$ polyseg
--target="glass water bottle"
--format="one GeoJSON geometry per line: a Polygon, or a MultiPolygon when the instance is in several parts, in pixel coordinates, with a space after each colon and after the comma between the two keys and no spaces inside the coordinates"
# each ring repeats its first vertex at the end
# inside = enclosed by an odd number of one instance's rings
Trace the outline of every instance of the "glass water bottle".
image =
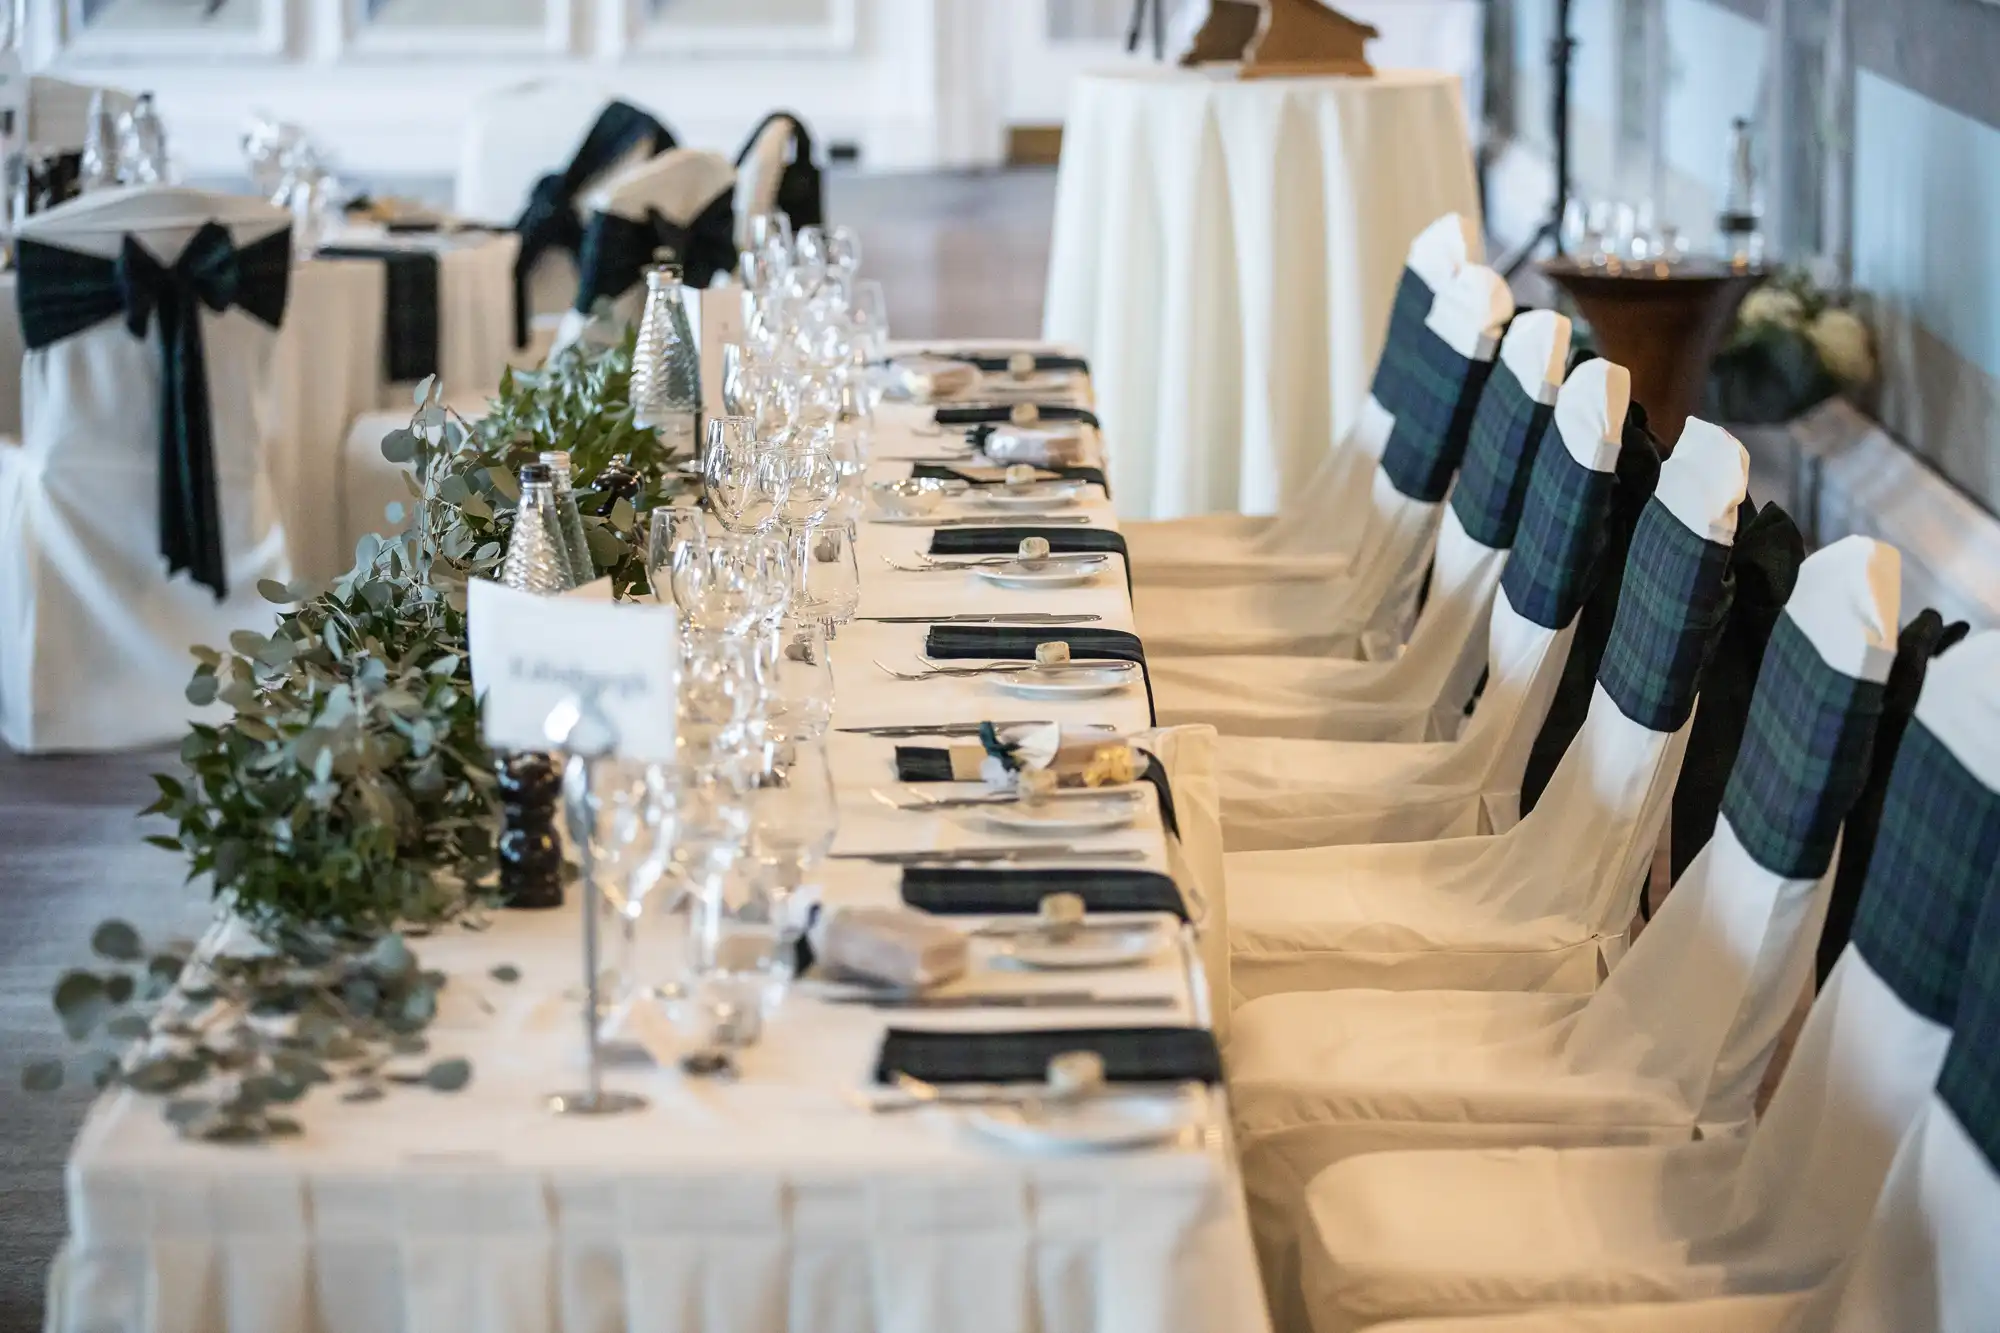
{"type": "Polygon", "coordinates": [[[1725,258],[1735,265],[1759,266],[1764,260],[1764,238],[1761,227],[1763,199],[1757,175],[1750,121],[1738,117],[1732,122],[1728,150],[1729,178],[1718,223],[1725,258]]]}
{"type": "Polygon", "coordinates": [[[568,557],[572,586],[580,586],[595,579],[595,564],[591,555],[573,488],[571,459],[568,451],[542,451],[539,461],[549,469],[557,514],[565,551],[568,557]]]}
{"type": "Polygon", "coordinates": [[[700,370],[696,339],[688,320],[683,295],[681,266],[676,262],[660,262],[646,268],[646,297],[634,354],[630,397],[638,426],[654,428],[669,456],[689,455],[694,451],[700,405],[700,370]]]}
{"type": "Polygon", "coordinates": [[[555,501],[551,471],[544,463],[525,464],[519,472],[520,495],[515,522],[502,568],[501,581],[509,587],[546,595],[560,594],[572,585],[555,501]]]}

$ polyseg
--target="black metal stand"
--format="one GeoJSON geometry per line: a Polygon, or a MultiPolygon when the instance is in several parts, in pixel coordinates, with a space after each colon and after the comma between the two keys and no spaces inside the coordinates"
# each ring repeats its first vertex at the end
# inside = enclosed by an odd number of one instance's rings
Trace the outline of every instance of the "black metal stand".
{"type": "Polygon", "coordinates": [[[1552,83],[1551,106],[1551,125],[1554,150],[1555,188],[1551,214],[1519,249],[1500,263],[1499,270],[1510,278],[1528,261],[1544,241],[1552,242],[1558,255],[1563,254],[1562,223],[1570,192],[1570,99],[1573,58],[1577,43],[1571,35],[1572,0],[1555,0],[1555,37],[1550,44],[1549,61],[1552,83]]]}
{"type": "Polygon", "coordinates": [[[1126,33],[1126,51],[1131,52],[1137,51],[1142,35],[1147,27],[1148,12],[1150,9],[1150,25],[1154,57],[1158,61],[1165,59],[1165,0],[1136,0],[1126,33]]]}

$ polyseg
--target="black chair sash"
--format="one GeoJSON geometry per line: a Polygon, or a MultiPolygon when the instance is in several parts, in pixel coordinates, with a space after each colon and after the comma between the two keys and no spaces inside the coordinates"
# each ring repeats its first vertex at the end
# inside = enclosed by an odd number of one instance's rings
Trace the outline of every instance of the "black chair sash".
{"type": "Polygon", "coordinates": [[[792,160],[783,168],[776,197],[776,207],[787,215],[795,228],[822,225],[824,218],[823,187],[820,172],[813,158],[813,143],[811,135],[803,120],[793,113],[781,110],[770,113],[754,128],[736,157],[735,164],[739,170],[744,167],[765,129],[776,122],[785,121],[792,125],[794,151],[792,160]]]}
{"type": "Polygon", "coordinates": [[[25,345],[32,350],[47,347],[118,316],[135,338],[144,338],[157,316],[163,365],[163,399],[160,406],[158,529],[170,576],[185,569],[220,600],[228,594],[216,482],[211,413],[200,316],[202,306],[217,313],[236,306],[275,329],[282,321],[289,293],[291,234],[284,228],[239,249],[219,222],[204,223],[172,265],[164,265],[130,233],[114,260],[24,238],[19,242],[17,298],[25,345]]]}
{"type": "Polygon", "coordinates": [[[601,112],[568,165],[560,172],[546,174],[535,182],[524,210],[512,228],[521,238],[514,269],[516,347],[527,346],[532,312],[528,281],[536,264],[550,251],[559,251],[577,258],[583,239],[583,228],[577,214],[576,197],[588,183],[618,163],[635,145],[646,144],[649,158],[677,146],[674,135],[649,113],[622,101],[613,101],[601,112]]]}
{"type": "Polygon", "coordinates": [[[730,272],[735,264],[733,192],[725,191],[707,204],[689,225],[681,226],[652,208],[641,220],[606,211],[594,214],[584,234],[579,259],[579,284],[574,308],[587,315],[599,300],[618,298],[638,284],[657,251],[668,250],[683,267],[683,281],[691,287],[706,288],[718,272],[730,272]]]}
{"type": "Polygon", "coordinates": [[[440,313],[441,257],[436,251],[385,246],[348,245],[319,248],[319,258],[379,260],[385,267],[384,376],[392,383],[417,381],[440,371],[440,313]]]}

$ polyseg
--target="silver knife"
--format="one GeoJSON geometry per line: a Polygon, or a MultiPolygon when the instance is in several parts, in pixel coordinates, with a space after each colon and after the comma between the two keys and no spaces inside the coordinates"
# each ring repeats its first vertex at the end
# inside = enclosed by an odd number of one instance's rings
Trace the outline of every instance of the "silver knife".
{"type": "Polygon", "coordinates": [[[980,624],[1047,625],[1101,622],[1102,615],[1090,613],[1005,612],[1001,613],[959,613],[935,615],[857,616],[859,621],[888,624],[980,624]]]}
{"type": "Polygon", "coordinates": [[[1175,997],[1159,995],[1103,995],[1088,991],[1049,991],[1045,992],[979,992],[945,995],[861,995],[829,997],[828,1003],[861,1006],[877,1009],[950,1010],[982,1008],[1043,1009],[1090,1007],[1141,1008],[1173,1008],[1179,1003],[1175,997]]]}
{"type": "MultiPolygon", "coordinates": [[[[978,735],[983,723],[974,721],[933,724],[905,724],[835,728],[840,733],[864,735],[879,738],[904,738],[924,736],[978,735]]],[[[1050,725],[1051,719],[1034,720],[993,720],[995,728],[1050,725]]],[[[1110,724],[1065,724],[1066,729],[1111,732],[1118,730],[1110,724]]]]}
{"type": "Polygon", "coordinates": [[[1087,850],[1059,844],[1025,844],[1013,848],[987,847],[947,850],[913,850],[831,853],[831,859],[870,861],[878,864],[911,865],[962,863],[1000,863],[1035,860],[1124,861],[1145,860],[1147,855],[1143,850],[1130,848],[1087,850]]]}
{"type": "Polygon", "coordinates": [[[1088,527],[1094,522],[1089,515],[1017,514],[1013,515],[966,516],[942,518],[926,517],[880,517],[869,519],[872,523],[885,526],[906,526],[922,528],[949,529],[972,527],[1045,526],[1088,527]]]}

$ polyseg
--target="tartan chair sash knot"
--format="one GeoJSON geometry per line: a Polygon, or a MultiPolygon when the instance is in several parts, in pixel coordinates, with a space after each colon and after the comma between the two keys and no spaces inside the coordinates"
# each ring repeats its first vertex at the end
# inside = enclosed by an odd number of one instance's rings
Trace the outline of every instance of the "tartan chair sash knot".
{"type": "Polygon", "coordinates": [[[1985,900],[2000,901],[1991,891],[2000,873],[2000,796],[1965,767],[1919,716],[1911,721],[1898,750],[1850,944],[1907,1006],[1930,1021],[1949,1026],[1956,1021],[1974,926],[1985,900]]]}
{"type": "Polygon", "coordinates": [[[1553,405],[1537,401],[1510,370],[1499,369],[1490,377],[1475,410],[1462,469],[1451,491],[1451,507],[1469,536],[1493,550],[1506,550],[1513,545],[1531,479],[1534,459],[1553,419],[1553,405]]]}
{"type": "Polygon", "coordinates": [[[1752,859],[1772,873],[1786,879],[1817,879],[1830,866],[1841,824],[1867,779],[1875,735],[1884,707],[1885,685],[1847,675],[1827,663],[1791,615],[1779,616],[1760,666],[1742,741],[1724,792],[1721,810],[1752,859]]]}
{"type": "Polygon", "coordinates": [[[1705,667],[1733,603],[1732,547],[1694,534],[1656,496],[1647,502],[1634,533],[1614,622],[1597,681],[1625,715],[1651,731],[1676,732],[1691,716],[1705,667]]]}
{"type": "Polygon", "coordinates": [[[704,289],[718,272],[728,272],[735,264],[733,194],[727,190],[715,198],[686,226],[649,207],[643,218],[630,218],[608,211],[595,214],[583,236],[579,257],[579,284],[574,308],[587,314],[599,300],[617,298],[637,285],[657,251],[668,250],[682,267],[685,284],[704,289]]]}
{"type": "Polygon", "coordinates": [[[274,328],[281,324],[289,292],[292,236],[284,229],[239,248],[223,225],[210,220],[196,232],[173,264],[162,264],[134,235],[125,235],[117,258],[105,258],[26,238],[19,242],[17,296],[24,341],[30,349],[46,348],[116,316],[136,339],[158,326],[163,367],[158,446],[160,549],[172,574],[186,570],[220,600],[227,595],[226,568],[216,484],[211,408],[200,315],[203,306],[217,314],[236,306],[274,328]]]}

